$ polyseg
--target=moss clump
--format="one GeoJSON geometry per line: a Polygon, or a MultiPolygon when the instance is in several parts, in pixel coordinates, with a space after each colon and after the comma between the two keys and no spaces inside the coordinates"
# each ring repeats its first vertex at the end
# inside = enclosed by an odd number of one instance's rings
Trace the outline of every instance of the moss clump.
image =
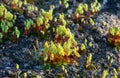
{"type": "Polygon", "coordinates": [[[108,33],[108,41],[119,49],[117,50],[120,50],[120,28],[118,27],[114,27],[110,28],[110,29],[108,33]]]}
{"type": "Polygon", "coordinates": [[[43,55],[42,57],[45,63],[46,64],[58,66],[59,65],[74,64],[76,64],[78,59],[79,56],[80,58],[80,54],[78,53],[79,49],[77,45],[77,43],[75,39],[74,38],[74,34],[71,33],[70,29],[66,27],[66,22],[67,21],[63,20],[60,19],[64,19],[64,15],[60,15],[58,20],[56,20],[60,22],[61,21],[63,22],[59,23],[63,25],[59,25],[55,28],[55,32],[54,32],[55,34],[54,39],[53,41],[49,41],[45,42],[44,49],[44,51],[42,55],[43,55]]]}

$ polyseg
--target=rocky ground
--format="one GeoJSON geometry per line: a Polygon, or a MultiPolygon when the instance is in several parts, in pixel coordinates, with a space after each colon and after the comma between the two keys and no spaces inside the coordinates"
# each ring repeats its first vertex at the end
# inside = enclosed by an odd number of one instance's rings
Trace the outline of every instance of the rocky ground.
{"type": "MultiPolygon", "coordinates": [[[[109,73],[107,77],[107,78],[111,78],[112,77],[114,72],[113,69],[115,69],[119,70],[118,74],[118,78],[120,78],[120,51],[118,51],[115,47],[110,45],[107,40],[107,34],[110,27],[114,27],[115,26],[120,27],[120,8],[116,7],[108,7],[106,4],[106,8],[102,8],[100,12],[95,16],[95,23],[94,30],[88,31],[90,30],[85,30],[85,32],[80,32],[75,28],[77,28],[77,24],[73,23],[70,26],[71,31],[75,34],[75,39],[77,40],[78,44],[79,45],[85,42],[85,38],[87,41],[87,43],[91,42],[92,44],[92,46],[88,46],[87,49],[87,53],[80,56],[82,57],[79,58],[78,65],[68,65],[64,68],[66,68],[68,73],[67,74],[60,68],[62,67],[58,67],[46,70],[44,69],[42,64],[40,64],[40,60],[37,60],[36,57],[40,57],[39,56],[43,50],[43,46],[45,41],[40,39],[39,41],[39,45],[37,48],[37,53],[35,53],[33,49],[33,45],[35,45],[35,41],[37,38],[38,37],[30,36],[22,36],[15,42],[7,41],[1,44],[0,45],[0,78],[11,78],[18,72],[15,68],[15,63],[19,64],[20,68],[19,71],[21,71],[21,75],[20,73],[21,78],[24,72],[27,72],[28,76],[28,78],[69,78],[101,78],[101,77],[103,70],[108,69],[109,73]],[[93,65],[90,69],[86,69],[85,66],[86,59],[89,53],[91,53],[93,54],[93,58],[92,59],[93,65]],[[105,24],[102,23],[105,22],[105,24]]],[[[23,20],[24,16],[19,15],[21,20],[22,18],[23,20]]],[[[71,9],[67,9],[70,10],[66,12],[70,13],[68,12],[71,11],[71,9]]],[[[71,6],[75,5],[74,2],[71,6]]],[[[52,5],[52,0],[51,3],[52,5]]]]}

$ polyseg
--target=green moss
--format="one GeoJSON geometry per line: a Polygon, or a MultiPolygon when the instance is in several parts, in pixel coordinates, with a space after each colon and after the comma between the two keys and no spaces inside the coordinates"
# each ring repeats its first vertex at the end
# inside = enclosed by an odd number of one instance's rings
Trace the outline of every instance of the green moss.
{"type": "Polygon", "coordinates": [[[108,41],[115,46],[116,46],[117,49],[120,50],[120,28],[118,27],[114,27],[110,28],[110,29],[108,33],[108,41]]]}

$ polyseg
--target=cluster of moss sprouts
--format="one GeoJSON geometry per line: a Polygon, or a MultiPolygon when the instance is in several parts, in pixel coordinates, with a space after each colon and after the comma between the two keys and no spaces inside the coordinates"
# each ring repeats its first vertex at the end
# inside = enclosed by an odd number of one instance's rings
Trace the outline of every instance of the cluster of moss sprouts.
{"type": "Polygon", "coordinates": [[[27,16],[31,17],[29,16],[33,16],[33,13],[36,17],[38,13],[38,7],[35,6],[30,4],[26,4],[25,7],[26,5],[26,11],[25,9],[27,16]]]}
{"type": "MultiPolygon", "coordinates": [[[[5,4],[8,4],[6,5],[10,7],[9,8],[21,14],[26,13],[26,15],[31,17],[32,16],[37,14],[38,12],[38,8],[37,7],[33,5],[28,3],[29,1],[31,4],[31,0],[28,1],[24,0],[25,1],[17,0],[8,0],[10,1],[6,1],[5,4]]],[[[32,2],[33,2],[33,1],[32,0],[32,2]]]]}
{"type": "Polygon", "coordinates": [[[86,60],[86,64],[85,67],[87,68],[91,65],[92,59],[92,54],[89,54],[86,60]]]}
{"type": "Polygon", "coordinates": [[[109,29],[108,36],[108,40],[111,44],[115,45],[120,51],[120,28],[118,27],[113,27],[109,29]]]}
{"type": "Polygon", "coordinates": [[[13,14],[8,11],[7,10],[2,3],[1,5],[0,3],[0,12],[1,10],[0,14],[0,18],[1,20],[5,20],[5,19],[10,21],[11,20],[13,19],[13,14]]]}
{"type": "Polygon", "coordinates": [[[73,14],[73,19],[74,19],[76,23],[78,23],[82,26],[86,25],[84,26],[89,25],[90,25],[90,27],[94,25],[94,21],[92,17],[94,16],[92,15],[94,15],[98,12],[100,11],[100,7],[101,7],[100,3],[97,1],[95,1],[89,4],[85,3],[80,3],[77,8],[74,15],[73,14]]]}
{"type": "Polygon", "coordinates": [[[64,19],[64,15],[60,14],[59,17],[59,19],[57,21],[61,22],[62,25],[58,25],[55,30],[55,35],[54,40],[49,42],[50,41],[45,42],[44,46],[44,50],[43,54],[44,62],[48,64],[49,62],[49,64],[58,65],[74,64],[76,64],[78,59],[78,57],[80,57],[79,53],[78,52],[79,49],[78,48],[76,40],[74,38],[74,34],[71,33],[70,29],[66,27],[66,22],[67,21],[63,20],[60,19],[64,19]]]}
{"type": "Polygon", "coordinates": [[[19,38],[20,34],[20,32],[17,27],[14,26],[15,21],[16,19],[16,15],[14,15],[7,10],[6,7],[3,6],[3,4],[0,4],[0,31],[1,39],[4,38],[6,38],[8,35],[13,36],[17,38],[19,38]]]}
{"type": "Polygon", "coordinates": [[[69,6],[69,5],[68,1],[70,0],[59,0],[59,4],[62,5],[62,8],[68,8],[69,6]]]}
{"type": "Polygon", "coordinates": [[[77,46],[73,46],[71,42],[68,42],[70,41],[63,43],[65,44],[58,43],[52,42],[54,41],[48,42],[49,41],[45,42],[43,55],[44,61],[44,62],[48,64],[49,62],[49,64],[58,65],[62,65],[71,64],[69,63],[74,64],[76,63],[79,56],[80,56],[78,52],[78,47],[77,46]]]}
{"type": "Polygon", "coordinates": [[[18,9],[18,7],[21,8],[24,3],[21,1],[17,0],[13,0],[9,2],[11,8],[14,9],[18,9]]]}
{"type": "Polygon", "coordinates": [[[43,35],[50,26],[50,23],[48,22],[52,21],[53,17],[52,13],[53,15],[54,6],[50,6],[50,7],[49,11],[44,11],[46,10],[41,9],[41,13],[40,11],[39,15],[36,20],[36,25],[35,23],[34,29],[38,31],[36,32],[41,32],[43,35]]]}
{"type": "Polygon", "coordinates": [[[32,19],[26,19],[28,20],[24,21],[25,26],[24,30],[25,34],[28,34],[30,29],[34,26],[34,23],[32,19]]]}
{"type": "Polygon", "coordinates": [[[104,70],[102,74],[102,78],[106,78],[108,74],[108,70],[104,70]]]}
{"type": "Polygon", "coordinates": [[[45,11],[44,9],[41,9],[41,13],[40,11],[39,14],[37,18],[33,20],[34,19],[28,19],[24,22],[25,28],[24,27],[25,31],[26,35],[27,34],[31,32],[32,31],[33,32],[34,31],[39,34],[40,33],[42,33],[44,35],[47,30],[50,26],[50,23],[48,22],[52,21],[53,17],[52,13],[53,15],[54,6],[50,6],[50,7],[49,11],[45,11]]]}

